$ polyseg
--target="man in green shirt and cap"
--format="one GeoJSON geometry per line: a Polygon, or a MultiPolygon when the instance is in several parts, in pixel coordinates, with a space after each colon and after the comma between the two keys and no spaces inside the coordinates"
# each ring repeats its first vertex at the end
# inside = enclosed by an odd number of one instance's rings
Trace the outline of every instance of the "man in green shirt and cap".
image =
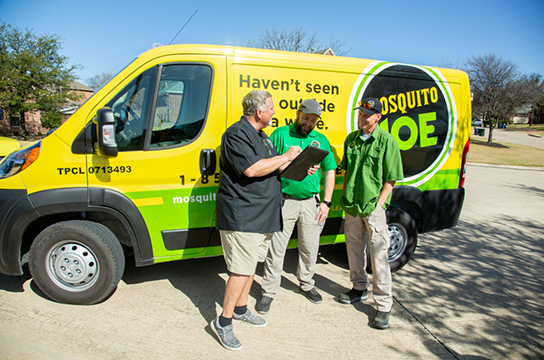
{"type": "Polygon", "coordinates": [[[373,322],[374,327],[386,330],[389,326],[390,313],[393,301],[392,294],[392,279],[388,259],[388,251],[390,244],[385,211],[389,205],[394,183],[404,178],[400,152],[398,144],[394,137],[377,125],[382,116],[382,104],[377,98],[365,98],[354,111],[358,110],[359,129],[348,135],[345,141],[342,167],[345,171],[344,184],[341,205],[345,212],[345,236],[350,272],[350,278],[354,287],[347,293],[339,294],[338,299],[341,303],[349,304],[367,299],[368,275],[366,271],[367,261],[366,253],[367,249],[367,237],[373,277],[372,285],[373,297],[378,312],[373,322]]]}
{"type": "Polygon", "coordinates": [[[266,259],[262,286],[263,296],[256,305],[256,311],[263,315],[269,311],[270,305],[280,287],[281,277],[286,249],[296,223],[298,230],[299,261],[297,271],[297,277],[300,283],[300,292],[314,303],[322,303],[322,296],[315,290],[313,277],[315,270],[319,245],[320,234],[328,214],[335,183],[335,172],[337,165],[329,143],[325,136],[313,129],[321,116],[321,105],[314,99],[308,99],[301,102],[296,115],[295,123],[277,129],[269,136],[280,156],[294,146],[299,146],[302,150],[308,146],[314,146],[330,152],[320,164],[320,170],[300,182],[282,178],[283,207],[282,205],[283,231],[274,233],[266,259]],[[321,169],[324,173],[325,182],[323,203],[319,198],[321,187],[321,169]]]}

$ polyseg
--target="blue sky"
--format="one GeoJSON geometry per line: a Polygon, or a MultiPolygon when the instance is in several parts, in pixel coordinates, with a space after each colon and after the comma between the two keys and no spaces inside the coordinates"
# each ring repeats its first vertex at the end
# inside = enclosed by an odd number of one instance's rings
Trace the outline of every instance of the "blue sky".
{"type": "Polygon", "coordinates": [[[167,45],[194,12],[198,11],[173,43],[195,43],[239,46],[245,40],[256,39],[262,29],[274,27],[280,30],[286,26],[291,29],[298,25],[309,33],[315,32],[318,38],[325,42],[334,37],[346,42],[346,48],[351,49],[347,56],[433,66],[461,63],[472,55],[482,55],[493,52],[518,64],[522,72],[544,74],[544,0],[495,1],[489,0],[426,1],[387,0],[379,1],[262,1],[170,0],[152,1],[134,0],[130,1],[16,0],[0,0],[0,21],[22,29],[27,28],[39,35],[56,34],[63,40],[62,54],[68,57],[70,64],[79,64],[84,68],[76,72],[82,82],[95,74],[105,71],[118,71],[143,52],[151,48],[154,42],[167,45]]]}

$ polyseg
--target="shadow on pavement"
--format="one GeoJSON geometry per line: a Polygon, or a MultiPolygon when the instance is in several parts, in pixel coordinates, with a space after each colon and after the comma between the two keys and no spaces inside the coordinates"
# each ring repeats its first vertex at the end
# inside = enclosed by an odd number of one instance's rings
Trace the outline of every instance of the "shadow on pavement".
{"type": "MultiPolygon", "coordinates": [[[[451,350],[461,343],[463,348],[477,348],[487,354],[508,358],[513,354],[529,359],[544,358],[544,333],[541,326],[544,322],[543,302],[544,280],[541,273],[544,268],[544,224],[532,221],[527,221],[501,215],[478,222],[460,221],[457,227],[446,231],[421,235],[418,248],[411,262],[403,269],[394,275],[394,289],[396,301],[409,312],[408,318],[420,322],[425,329],[451,350]]],[[[457,358],[470,359],[475,357],[457,354],[457,358]]]]}

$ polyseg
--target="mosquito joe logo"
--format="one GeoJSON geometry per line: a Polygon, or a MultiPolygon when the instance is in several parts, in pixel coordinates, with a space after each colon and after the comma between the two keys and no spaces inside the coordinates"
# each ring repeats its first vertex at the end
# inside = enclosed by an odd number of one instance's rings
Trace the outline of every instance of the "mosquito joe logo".
{"type": "Polygon", "coordinates": [[[392,63],[373,62],[362,73],[353,87],[348,108],[347,121],[347,127],[348,133],[358,128],[357,112],[349,110],[356,108],[358,103],[362,98],[371,97],[378,98],[382,104],[382,117],[379,126],[393,135],[398,141],[403,162],[405,178],[397,184],[402,185],[419,185],[425,182],[437,172],[447,159],[452,149],[455,136],[456,124],[455,104],[452,92],[441,73],[437,69],[392,63]]]}

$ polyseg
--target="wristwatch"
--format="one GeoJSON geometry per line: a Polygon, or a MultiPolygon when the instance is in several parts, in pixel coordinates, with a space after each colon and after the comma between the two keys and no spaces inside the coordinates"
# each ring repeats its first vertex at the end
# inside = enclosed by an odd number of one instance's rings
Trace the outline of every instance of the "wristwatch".
{"type": "Polygon", "coordinates": [[[332,203],[328,201],[323,201],[323,202],[326,206],[330,208],[332,205],[332,203]]]}

